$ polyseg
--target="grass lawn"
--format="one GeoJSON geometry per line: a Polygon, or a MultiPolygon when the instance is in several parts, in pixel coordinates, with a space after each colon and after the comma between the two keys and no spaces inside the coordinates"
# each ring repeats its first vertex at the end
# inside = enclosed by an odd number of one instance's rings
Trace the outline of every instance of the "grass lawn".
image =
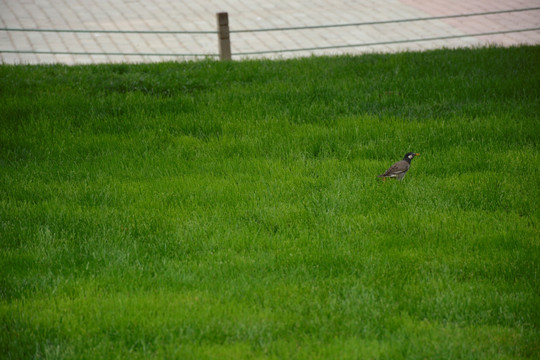
{"type": "Polygon", "coordinates": [[[172,359],[539,359],[540,347],[540,46],[297,59],[283,61],[197,62],[138,65],[60,66],[0,66],[0,351],[6,359],[138,359],[157,358],[172,359]],[[404,181],[382,181],[376,177],[410,151],[419,153],[404,181]]]}

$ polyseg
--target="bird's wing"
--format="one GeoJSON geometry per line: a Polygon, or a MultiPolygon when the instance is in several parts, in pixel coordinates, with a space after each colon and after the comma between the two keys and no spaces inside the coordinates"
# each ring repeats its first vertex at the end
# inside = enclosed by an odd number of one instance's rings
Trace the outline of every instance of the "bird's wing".
{"type": "Polygon", "coordinates": [[[409,169],[410,165],[407,161],[401,160],[392,165],[382,176],[397,175],[405,172],[409,169]]]}

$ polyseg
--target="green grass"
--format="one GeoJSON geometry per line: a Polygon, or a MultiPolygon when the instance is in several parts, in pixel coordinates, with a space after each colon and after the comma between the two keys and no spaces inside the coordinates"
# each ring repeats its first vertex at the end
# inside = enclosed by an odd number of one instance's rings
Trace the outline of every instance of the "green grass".
{"type": "Polygon", "coordinates": [[[540,177],[540,46],[299,59],[286,61],[196,62],[143,65],[59,66],[0,66],[0,352],[8,359],[118,358],[244,359],[537,359],[540,352],[540,177]],[[377,180],[376,176],[408,151],[420,152],[403,182],[377,180]]]}

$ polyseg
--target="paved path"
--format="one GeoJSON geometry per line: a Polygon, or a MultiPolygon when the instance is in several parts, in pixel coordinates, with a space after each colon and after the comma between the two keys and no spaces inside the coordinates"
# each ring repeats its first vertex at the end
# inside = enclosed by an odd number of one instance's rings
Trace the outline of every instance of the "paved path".
{"type": "MultiPolygon", "coordinates": [[[[540,0],[315,0],[299,0],[292,2],[275,0],[0,0],[0,28],[107,30],[163,30],[216,31],[216,12],[228,11],[231,30],[236,30],[365,22],[536,7],[540,7],[540,0]]],[[[408,39],[443,37],[530,28],[540,28],[540,10],[481,16],[367,26],[231,34],[233,59],[260,57],[281,58],[311,55],[419,50],[444,47],[458,47],[494,44],[509,46],[519,44],[540,44],[540,30],[487,36],[475,36],[444,40],[379,45],[258,55],[233,55],[249,52],[385,42],[408,39]]],[[[8,53],[4,51],[51,51],[56,52],[217,54],[217,34],[127,34],[32,32],[0,31],[0,63],[53,63],[78,64],[112,62],[144,62],[193,59],[189,57],[165,57],[110,55],[37,54],[8,53]]]]}

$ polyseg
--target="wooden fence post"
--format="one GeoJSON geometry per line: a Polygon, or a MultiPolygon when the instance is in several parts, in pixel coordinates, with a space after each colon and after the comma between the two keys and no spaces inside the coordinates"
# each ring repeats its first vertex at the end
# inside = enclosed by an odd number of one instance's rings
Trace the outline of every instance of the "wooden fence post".
{"type": "Polygon", "coordinates": [[[221,12],[216,14],[217,16],[218,36],[219,50],[220,60],[231,60],[232,58],[231,54],[230,37],[228,18],[228,12],[221,12]]]}

